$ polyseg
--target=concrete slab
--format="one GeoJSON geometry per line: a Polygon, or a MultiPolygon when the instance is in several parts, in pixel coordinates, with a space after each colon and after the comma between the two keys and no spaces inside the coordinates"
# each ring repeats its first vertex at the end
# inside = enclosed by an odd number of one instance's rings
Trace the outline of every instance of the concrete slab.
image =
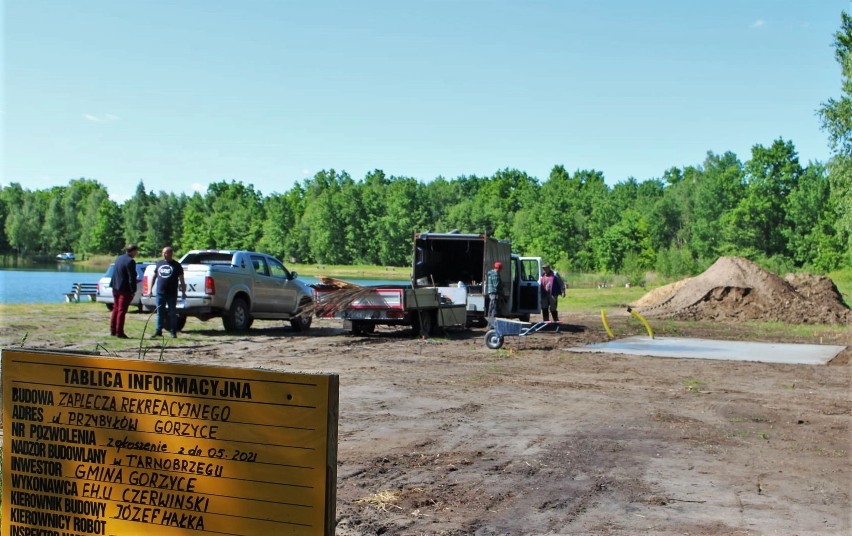
{"type": "Polygon", "coordinates": [[[583,352],[612,353],[658,357],[750,361],[770,363],[825,365],[847,346],[802,344],[770,343],[682,338],[653,338],[642,336],[634,336],[605,343],[569,348],[569,350],[583,352]]]}

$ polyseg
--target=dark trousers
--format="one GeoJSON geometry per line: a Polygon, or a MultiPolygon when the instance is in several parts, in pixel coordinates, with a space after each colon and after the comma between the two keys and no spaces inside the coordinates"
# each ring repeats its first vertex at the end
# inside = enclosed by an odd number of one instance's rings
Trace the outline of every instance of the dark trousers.
{"type": "Polygon", "coordinates": [[[114,302],[110,317],[110,335],[117,335],[125,334],[125,317],[128,310],[134,294],[128,291],[121,291],[113,290],[113,294],[114,302]]]}
{"type": "Polygon", "coordinates": [[[495,293],[488,293],[489,301],[487,311],[487,317],[496,317],[498,313],[499,295],[495,293]]]}
{"type": "Polygon", "coordinates": [[[552,295],[546,295],[542,297],[542,316],[544,321],[549,321],[549,317],[552,315],[554,322],[559,320],[557,308],[557,297],[552,295]]]}
{"type": "Polygon", "coordinates": [[[167,326],[168,331],[175,335],[177,324],[177,295],[170,296],[157,294],[156,298],[157,314],[156,333],[162,333],[163,328],[167,326]]]}

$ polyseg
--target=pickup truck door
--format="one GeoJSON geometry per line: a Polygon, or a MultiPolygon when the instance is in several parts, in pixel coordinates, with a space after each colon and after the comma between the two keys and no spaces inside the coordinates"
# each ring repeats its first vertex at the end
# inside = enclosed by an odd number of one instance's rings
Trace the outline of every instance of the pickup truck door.
{"type": "Polygon", "coordinates": [[[541,312],[540,303],[540,291],[541,257],[520,257],[520,267],[518,313],[538,314],[541,312]]]}
{"type": "Polygon", "coordinates": [[[271,312],[278,286],[274,278],[270,276],[267,260],[264,256],[256,255],[251,255],[251,264],[254,272],[253,279],[253,297],[252,312],[256,314],[262,314],[271,312]]]}
{"type": "Polygon", "coordinates": [[[291,282],[290,274],[284,266],[280,262],[273,258],[266,258],[269,271],[269,277],[272,282],[274,292],[271,298],[269,312],[279,315],[283,313],[291,314],[296,310],[298,291],[296,285],[291,282]]]}

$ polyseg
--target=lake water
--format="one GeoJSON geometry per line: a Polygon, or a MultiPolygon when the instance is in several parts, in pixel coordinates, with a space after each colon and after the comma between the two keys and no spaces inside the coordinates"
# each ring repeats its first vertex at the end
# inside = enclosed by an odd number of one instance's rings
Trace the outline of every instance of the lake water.
{"type": "MultiPolygon", "coordinates": [[[[0,303],[42,303],[65,302],[64,294],[70,292],[74,283],[96,283],[103,275],[103,271],[94,272],[78,270],[76,266],[60,265],[59,269],[40,269],[14,270],[0,269],[0,303]]],[[[364,285],[399,284],[406,281],[371,280],[342,278],[355,283],[364,285]]],[[[308,284],[312,284],[317,282],[316,278],[299,276],[299,279],[308,284]]]]}

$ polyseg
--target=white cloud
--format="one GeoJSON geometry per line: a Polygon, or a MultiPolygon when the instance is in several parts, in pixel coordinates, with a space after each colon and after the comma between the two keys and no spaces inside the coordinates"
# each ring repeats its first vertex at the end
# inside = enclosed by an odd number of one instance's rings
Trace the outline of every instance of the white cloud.
{"type": "Polygon", "coordinates": [[[206,185],[199,183],[193,183],[191,186],[191,190],[195,192],[201,193],[205,193],[206,189],[206,185]]]}
{"type": "Polygon", "coordinates": [[[307,177],[311,175],[312,174],[311,170],[307,169],[303,169],[302,172],[303,176],[307,177]]]}
{"type": "Polygon", "coordinates": [[[762,27],[766,25],[766,21],[762,19],[757,19],[749,26],[752,28],[757,29],[762,27]]]}
{"type": "Polygon", "coordinates": [[[98,122],[98,123],[115,121],[119,119],[119,117],[115,115],[111,114],[94,115],[94,114],[85,113],[81,115],[85,119],[92,122],[98,122]]]}

